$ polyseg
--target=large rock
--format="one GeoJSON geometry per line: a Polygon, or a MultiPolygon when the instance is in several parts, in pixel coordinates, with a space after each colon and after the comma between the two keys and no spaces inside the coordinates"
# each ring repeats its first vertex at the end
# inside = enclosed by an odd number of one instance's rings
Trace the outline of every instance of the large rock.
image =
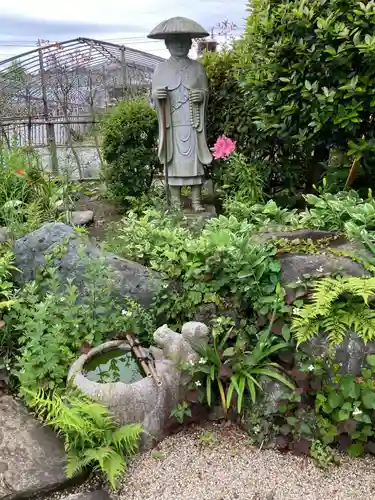
{"type": "Polygon", "coordinates": [[[121,258],[109,253],[104,253],[86,238],[77,234],[71,227],[62,223],[47,223],[37,230],[15,241],[13,248],[15,256],[15,266],[21,271],[14,276],[19,285],[35,279],[37,271],[45,265],[45,259],[58,245],[62,244],[66,247],[59,257],[55,259],[55,264],[58,269],[57,273],[62,284],[66,283],[68,279],[73,279],[77,285],[84,285],[84,276],[88,263],[95,261],[99,262],[102,255],[104,255],[104,262],[112,272],[115,293],[120,299],[126,296],[139,302],[145,306],[149,306],[160,283],[159,276],[141,265],[121,258]]]}
{"type": "MultiPolygon", "coordinates": [[[[304,288],[298,289],[289,288],[288,285],[304,279],[304,275],[315,277],[331,276],[337,273],[348,276],[359,277],[370,274],[358,260],[364,259],[370,259],[374,257],[364,246],[357,242],[348,242],[341,234],[325,231],[303,230],[285,231],[265,232],[255,236],[259,241],[278,240],[283,239],[296,244],[295,248],[309,240],[312,253],[290,252],[279,255],[279,259],[281,266],[281,282],[288,292],[290,302],[295,297],[301,298],[307,293],[304,288]],[[352,256],[357,260],[353,260],[352,256]]],[[[353,332],[349,332],[342,344],[335,346],[335,362],[339,364],[342,373],[349,373],[355,375],[360,375],[363,365],[364,367],[366,355],[375,353],[375,342],[370,342],[366,344],[353,332]]],[[[328,343],[326,336],[322,333],[300,347],[305,353],[326,359],[328,355],[328,343]]],[[[295,245],[291,244],[290,249],[295,245]]]]}
{"type": "MultiPolygon", "coordinates": [[[[369,355],[375,354],[375,342],[371,341],[366,343],[354,332],[349,332],[341,344],[335,345],[334,349],[335,357],[335,363],[340,366],[340,372],[344,374],[349,374],[359,376],[366,363],[366,357],[369,355]]],[[[312,339],[308,342],[301,345],[301,350],[307,354],[327,360],[329,343],[326,337],[322,333],[312,339]]]]}
{"type": "MultiPolygon", "coordinates": [[[[355,242],[348,242],[341,234],[333,232],[304,229],[292,231],[275,231],[265,232],[254,235],[255,241],[262,242],[273,240],[285,240],[296,243],[295,247],[297,251],[292,251],[279,255],[278,258],[281,264],[281,282],[287,288],[288,284],[294,283],[299,279],[303,279],[304,274],[317,277],[326,276],[339,272],[345,275],[358,277],[370,274],[360,263],[345,255],[351,255],[365,259],[373,257],[364,247],[355,242]],[[298,251],[298,245],[300,241],[301,245],[309,239],[311,243],[311,252],[306,252],[298,251]],[[329,251],[330,247],[333,251],[329,251]]],[[[293,250],[293,244],[291,244],[289,249],[293,250]]]]}
{"type": "Polygon", "coordinates": [[[66,464],[64,448],[51,429],[40,425],[37,420],[28,413],[21,404],[9,396],[1,396],[0,401],[0,500],[10,500],[22,497],[28,497],[36,493],[49,492],[68,485],[72,482],[66,476],[64,470],[66,464]]]}

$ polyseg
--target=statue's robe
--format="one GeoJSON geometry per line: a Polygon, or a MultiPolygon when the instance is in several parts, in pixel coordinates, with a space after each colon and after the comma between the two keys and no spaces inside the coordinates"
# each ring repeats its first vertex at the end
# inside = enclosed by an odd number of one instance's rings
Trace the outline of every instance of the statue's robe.
{"type": "Polygon", "coordinates": [[[152,95],[156,108],[159,124],[159,149],[158,153],[160,161],[165,165],[165,144],[167,148],[168,181],[171,186],[194,185],[202,184],[204,176],[204,165],[209,165],[213,159],[207,144],[205,124],[208,99],[208,86],[207,77],[203,66],[197,61],[186,58],[171,58],[156,67],[152,83],[152,95]],[[164,130],[162,106],[164,101],[156,99],[156,90],[165,87],[168,91],[168,98],[166,102],[166,134],[164,130]],[[203,94],[203,101],[199,103],[192,103],[189,98],[191,90],[200,90],[203,94]]]}

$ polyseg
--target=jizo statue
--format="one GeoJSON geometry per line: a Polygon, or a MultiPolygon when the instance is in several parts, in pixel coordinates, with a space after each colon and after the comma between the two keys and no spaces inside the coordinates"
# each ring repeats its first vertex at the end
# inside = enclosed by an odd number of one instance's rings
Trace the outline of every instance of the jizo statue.
{"type": "Polygon", "coordinates": [[[153,76],[152,87],[152,95],[157,111],[159,126],[159,159],[164,165],[172,202],[176,206],[181,206],[181,186],[191,186],[192,194],[192,205],[194,210],[199,212],[204,210],[201,204],[201,188],[204,181],[204,165],[209,165],[212,160],[212,155],[207,145],[205,123],[208,98],[208,83],[204,67],[199,62],[189,58],[188,54],[192,45],[192,39],[208,36],[207,32],[198,24],[186,18],[176,17],[163,22],[156,27],[147,37],[154,39],[164,39],[171,56],[168,60],[162,63],[157,67],[153,76]]]}

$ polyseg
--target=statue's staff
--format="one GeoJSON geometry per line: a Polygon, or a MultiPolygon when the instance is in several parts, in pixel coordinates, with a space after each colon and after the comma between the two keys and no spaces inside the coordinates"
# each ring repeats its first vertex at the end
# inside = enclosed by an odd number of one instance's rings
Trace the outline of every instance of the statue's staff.
{"type": "MultiPolygon", "coordinates": [[[[165,188],[167,204],[170,207],[170,197],[168,177],[168,164],[167,133],[167,126],[166,115],[167,99],[162,99],[162,114],[164,145],[164,166],[165,188]]],[[[168,86],[164,88],[168,91],[168,86]]]]}

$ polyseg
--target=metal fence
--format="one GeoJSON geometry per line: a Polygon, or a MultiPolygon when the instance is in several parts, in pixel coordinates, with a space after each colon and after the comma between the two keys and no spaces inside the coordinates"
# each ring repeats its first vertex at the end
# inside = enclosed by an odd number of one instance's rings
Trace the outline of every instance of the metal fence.
{"type": "Polygon", "coordinates": [[[38,48],[15,57],[0,62],[0,140],[10,147],[14,144],[35,148],[41,156],[43,165],[54,173],[69,169],[80,177],[97,177],[101,165],[100,146],[101,139],[98,124],[114,104],[120,100],[130,98],[140,93],[149,93],[154,68],[164,59],[144,52],[118,45],[85,38],[79,38],[60,43],[39,42],[38,48]]]}

